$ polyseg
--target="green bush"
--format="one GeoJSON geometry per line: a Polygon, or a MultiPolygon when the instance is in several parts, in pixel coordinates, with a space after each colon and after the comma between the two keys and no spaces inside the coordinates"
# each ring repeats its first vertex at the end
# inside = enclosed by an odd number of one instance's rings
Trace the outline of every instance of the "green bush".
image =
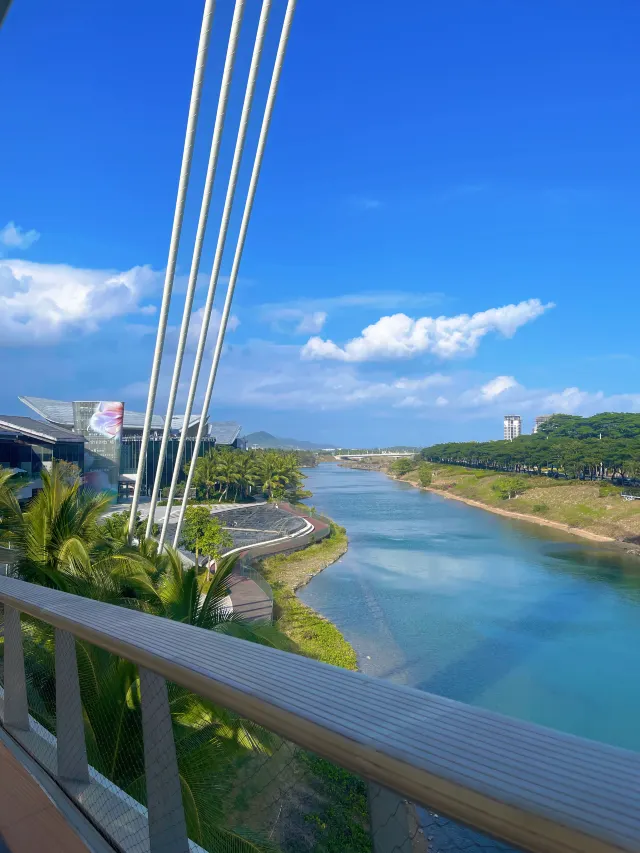
{"type": "Polygon", "coordinates": [[[425,463],[421,463],[418,468],[418,478],[420,486],[427,487],[431,485],[433,477],[433,474],[430,466],[425,463]]]}
{"type": "Polygon", "coordinates": [[[416,463],[414,457],[401,457],[392,462],[388,469],[395,475],[400,477],[405,475],[416,468],[416,463]]]}
{"type": "Polygon", "coordinates": [[[599,497],[615,496],[620,494],[621,490],[617,487],[610,483],[601,483],[599,487],[599,497]]]}
{"type": "Polygon", "coordinates": [[[544,514],[549,510],[549,506],[544,503],[537,503],[533,505],[532,510],[535,513],[544,514]]]}
{"type": "Polygon", "coordinates": [[[514,498],[525,492],[530,486],[528,482],[522,477],[515,476],[513,477],[502,477],[491,486],[492,490],[503,500],[514,498]]]}

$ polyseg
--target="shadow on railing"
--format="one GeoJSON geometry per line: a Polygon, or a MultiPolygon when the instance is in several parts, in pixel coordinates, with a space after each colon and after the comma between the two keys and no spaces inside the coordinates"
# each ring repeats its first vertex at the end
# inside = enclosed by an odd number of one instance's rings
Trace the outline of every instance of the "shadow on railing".
{"type": "Polygon", "coordinates": [[[192,626],[1,577],[0,600],[4,605],[2,720],[5,730],[41,764],[118,849],[135,853],[184,853],[201,850],[229,853],[421,853],[443,851],[497,851],[518,849],[551,853],[608,853],[640,850],[640,756],[520,722],[445,699],[192,626]]]}

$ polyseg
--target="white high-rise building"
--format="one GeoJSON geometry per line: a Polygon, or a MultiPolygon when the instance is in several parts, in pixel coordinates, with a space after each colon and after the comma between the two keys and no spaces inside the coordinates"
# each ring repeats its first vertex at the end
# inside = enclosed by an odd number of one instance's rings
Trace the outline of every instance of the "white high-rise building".
{"type": "Polygon", "coordinates": [[[521,417],[517,415],[506,415],[504,418],[504,440],[512,440],[521,435],[522,427],[521,417]]]}
{"type": "Polygon", "coordinates": [[[540,425],[550,419],[553,415],[543,415],[535,417],[535,423],[533,431],[534,435],[538,432],[540,425]]]}

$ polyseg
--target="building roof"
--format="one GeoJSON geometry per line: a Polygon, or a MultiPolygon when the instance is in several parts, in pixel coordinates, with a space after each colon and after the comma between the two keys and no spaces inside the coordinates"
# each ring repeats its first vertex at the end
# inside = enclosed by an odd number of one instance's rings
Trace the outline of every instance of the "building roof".
{"type": "MultiPolygon", "coordinates": [[[[72,427],[74,423],[73,412],[73,403],[68,401],[62,401],[45,398],[20,396],[19,400],[29,407],[46,420],[54,423],[72,427]]],[[[128,410],[125,405],[123,425],[123,429],[143,429],[145,413],[128,410]]],[[[153,414],[151,425],[152,430],[160,430],[164,429],[165,417],[160,414],[153,414]]],[[[182,429],[184,415],[175,415],[172,419],[172,429],[182,429]]],[[[188,426],[198,425],[201,415],[192,415],[188,426]]]]}
{"type": "Polygon", "coordinates": [[[217,445],[231,445],[239,436],[241,429],[241,425],[235,422],[228,421],[226,422],[211,422],[209,425],[209,435],[215,439],[217,445]]]}
{"type": "MultiPolygon", "coordinates": [[[[20,396],[19,400],[32,409],[47,422],[47,427],[53,429],[52,424],[73,428],[74,423],[72,402],[56,400],[45,398],[20,396]]],[[[219,445],[231,445],[239,437],[241,430],[241,425],[232,421],[214,422],[209,424],[209,435],[214,438],[219,445]]],[[[125,406],[123,426],[124,430],[142,430],[145,416],[143,412],[130,411],[125,406]]],[[[152,417],[151,429],[155,431],[163,431],[165,419],[163,415],[157,414],[152,417]]],[[[172,416],[171,427],[173,431],[181,430],[184,422],[184,414],[172,416]]],[[[189,428],[197,426],[202,418],[201,414],[192,414],[189,421],[189,428]]],[[[29,418],[15,419],[43,425],[41,421],[35,421],[29,418]]]]}
{"type": "Polygon", "coordinates": [[[51,443],[68,442],[84,443],[84,437],[80,435],[46,422],[27,417],[4,415],[0,417],[0,429],[7,430],[32,438],[43,440],[51,443]]]}

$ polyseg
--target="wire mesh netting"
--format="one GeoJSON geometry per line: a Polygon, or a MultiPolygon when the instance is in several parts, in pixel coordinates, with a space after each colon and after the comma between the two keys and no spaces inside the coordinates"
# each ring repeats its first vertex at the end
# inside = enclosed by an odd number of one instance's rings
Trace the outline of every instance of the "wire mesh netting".
{"type": "Polygon", "coordinates": [[[180,840],[188,836],[191,849],[220,853],[474,853],[506,853],[513,848],[479,834],[378,785],[371,783],[239,716],[102,649],[56,631],[45,623],[22,615],[22,624],[30,731],[21,736],[22,743],[61,784],[105,836],[123,850],[142,853],[150,849],[150,837],[180,849],[180,840]],[[78,678],[75,689],[70,668],[56,663],[56,640],[65,660],[75,652],[78,678]],[[69,739],[71,718],[81,720],[81,736],[69,739]],[[60,745],[66,736],[67,749],[61,766],[60,745]],[[73,710],[73,692],[77,691],[81,708],[73,710]],[[88,778],[82,778],[83,760],[88,778]]]}

